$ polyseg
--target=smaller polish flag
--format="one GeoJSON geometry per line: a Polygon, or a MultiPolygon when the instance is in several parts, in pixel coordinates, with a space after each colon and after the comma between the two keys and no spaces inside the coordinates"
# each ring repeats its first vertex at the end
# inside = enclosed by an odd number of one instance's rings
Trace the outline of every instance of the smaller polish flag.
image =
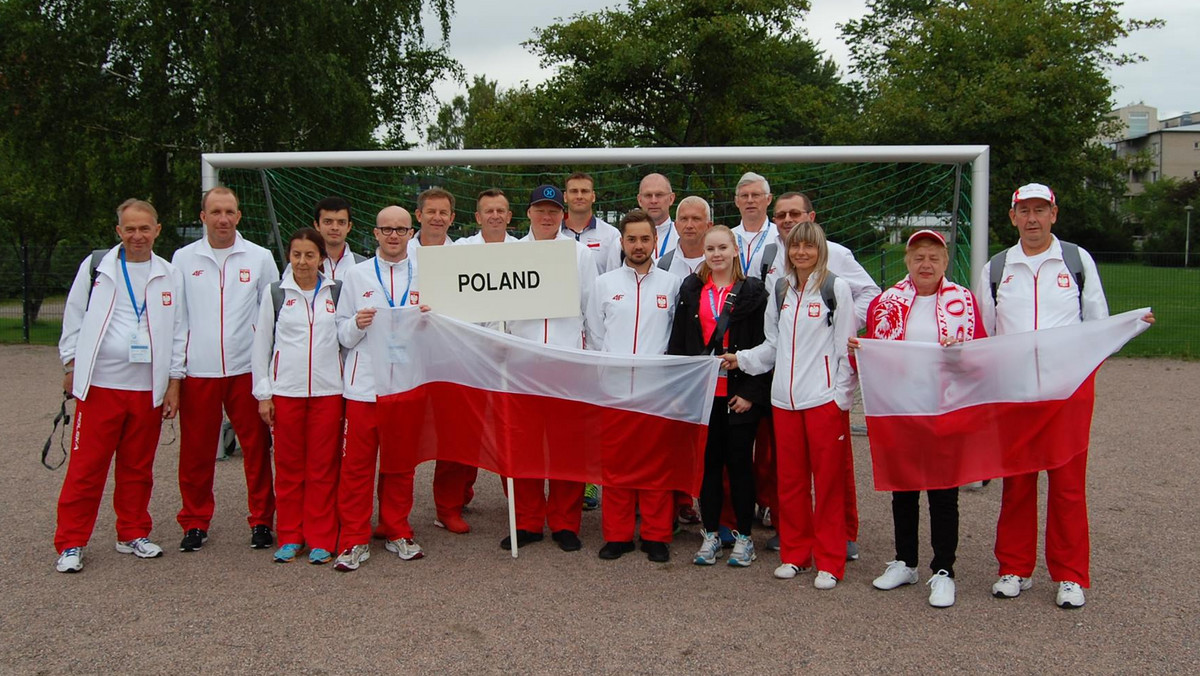
{"type": "Polygon", "coordinates": [[[684,491],[695,496],[700,488],[708,420],[720,362],[712,357],[628,356],[547,346],[415,308],[381,308],[367,333],[376,376],[381,471],[403,471],[431,459],[455,461],[514,478],[550,478],[629,488],[684,491]]]}
{"type": "Polygon", "coordinates": [[[876,491],[928,490],[953,487],[976,481],[1057,468],[1088,448],[1094,396],[1094,375],[1105,359],[1150,326],[1141,319],[1150,309],[1144,308],[1105,319],[1059,328],[990,337],[946,347],[933,343],[862,339],[856,354],[871,449],[876,491]]]}

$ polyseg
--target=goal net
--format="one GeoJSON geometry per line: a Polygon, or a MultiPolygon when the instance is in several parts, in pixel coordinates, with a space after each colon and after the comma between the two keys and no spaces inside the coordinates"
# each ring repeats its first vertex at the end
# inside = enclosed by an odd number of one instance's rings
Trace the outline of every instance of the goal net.
{"type": "Polygon", "coordinates": [[[654,171],[668,176],[678,204],[685,196],[699,195],[712,205],[714,222],[732,227],[741,220],[734,203],[735,184],[746,170],[766,176],[775,197],[793,190],[807,194],[830,240],[849,247],[866,270],[885,288],[904,276],[903,245],[910,232],[924,228],[940,230],[951,244],[951,279],[969,284],[974,259],[986,255],[986,224],[982,233],[983,253],[972,256],[972,223],[986,223],[986,211],[973,210],[973,195],[986,194],[986,148],[982,152],[984,167],[982,186],[971,165],[980,157],[980,147],[967,146],[920,161],[888,161],[885,152],[878,161],[706,161],[673,162],[636,161],[639,154],[653,155],[651,150],[625,149],[622,162],[596,162],[593,151],[559,151],[553,162],[534,164],[549,151],[466,151],[351,153],[274,153],[206,155],[206,189],[216,181],[233,189],[239,196],[243,218],[240,228],[244,235],[278,253],[293,230],[313,223],[312,210],[318,200],[335,194],[351,201],[355,226],[348,241],[355,252],[369,255],[375,247],[372,231],[375,213],[393,203],[414,211],[417,194],[435,185],[455,194],[456,219],[449,235],[456,239],[476,232],[474,212],[478,192],[499,187],[509,196],[514,214],[510,233],[521,237],[528,229],[525,209],[530,190],[544,182],[563,187],[567,175],[580,170],[594,177],[597,215],[615,225],[623,214],[636,206],[640,178],[654,171]],[[505,152],[489,165],[478,161],[480,154],[505,152]],[[573,153],[582,158],[576,165],[561,161],[573,153]],[[461,164],[450,164],[457,154],[466,156],[461,164]]]}

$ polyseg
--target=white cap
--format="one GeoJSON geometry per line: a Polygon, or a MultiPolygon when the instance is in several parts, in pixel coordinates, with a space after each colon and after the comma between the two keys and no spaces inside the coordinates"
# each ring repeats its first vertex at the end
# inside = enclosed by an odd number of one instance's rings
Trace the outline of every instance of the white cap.
{"type": "Polygon", "coordinates": [[[1011,208],[1015,208],[1018,202],[1030,199],[1042,199],[1048,201],[1051,205],[1055,205],[1056,201],[1054,193],[1048,186],[1037,183],[1030,183],[1019,188],[1013,193],[1011,203],[1011,208]]]}

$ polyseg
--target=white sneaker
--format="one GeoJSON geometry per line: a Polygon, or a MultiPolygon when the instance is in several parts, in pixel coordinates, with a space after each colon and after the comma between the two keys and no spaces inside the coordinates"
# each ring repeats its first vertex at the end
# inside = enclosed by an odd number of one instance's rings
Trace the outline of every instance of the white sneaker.
{"type": "Polygon", "coordinates": [[[982,481],[975,481],[963,485],[962,488],[965,490],[974,491],[978,491],[983,489],[984,485],[982,481]]]}
{"type": "Polygon", "coordinates": [[[722,554],[722,548],[719,537],[717,533],[710,533],[702,529],[701,532],[703,539],[702,545],[694,557],[693,562],[696,565],[714,565],[716,561],[722,554]]]}
{"type": "Polygon", "coordinates": [[[1069,609],[1079,608],[1085,605],[1085,598],[1083,589],[1078,583],[1071,581],[1064,581],[1059,583],[1059,589],[1056,599],[1056,603],[1060,608],[1069,609]]]}
{"type": "Polygon", "coordinates": [[[397,554],[403,560],[413,560],[423,558],[424,554],[422,549],[414,540],[406,538],[398,538],[398,539],[386,541],[385,546],[387,550],[397,554]]]}
{"type": "Polygon", "coordinates": [[[349,548],[343,551],[337,558],[334,567],[335,570],[346,572],[357,570],[361,563],[369,559],[370,553],[368,544],[360,544],[349,548]]]}
{"type": "Polygon", "coordinates": [[[60,555],[56,563],[56,570],[61,573],[74,573],[82,571],[83,567],[82,559],[83,557],[83,547],[72,547],[64,550],[60,555]]]}
{"type": "Polygon", "coordinates": [[[833,589],[838,584],[838,579],[832,574],[826,571],[819,571],[816,576],[813,584],[816,589],[825,590],[833,589]]]}
{"type": "Polygon", "coordinates": [[[1000,577],[998,581],[993,585],[992,590],[993,595],[997,598],[1016,598],[1021,592],[1029,589],[1032,585],[1032,578],[1026,578],[1011,574],[1007,574],[1000,577]]]}
{"type": "Polygon", "coordinates": [[[753,542],[749,536],[743,535],[737,531],[733,531],[735,538],[735,542],[733,550],[728,560],[728,565],[738,567],[749,567],[753,561],[757,558],[753,542]]]}
{"type": "Polygon", "coordinates": [[[872,582],[875,588],[882,590],[891,590],[903,585],[915,584],[919,579],[918,572],[915,567],[908,567],[905,561],[888,561],[886,571],[872,582]]]}
{"type": "Polygon", "coordinates": [[[164,554],[161,547],[144,537],[128,541],[117,541],[115,545],[116,551],[123,554],[132,554],[139,558],[147,559],[160,557],[164,554]]]}
{"type": "Polygon", "coordinates": [[[791,579],[802,573],[808,573],[811,569],[807,567],[801,567],[788,563],[783,563],[774,570],[774,577],[778,579],[791,579]]]}
{"type": "Polygon", "coordinates": [[[929,604],[934,607],[941,608],[949,607],[954,605],[955,599],[956,586],[954,581],[946,570],[939,570],[927,583],[931,589],[929,599],[929,604]]]}

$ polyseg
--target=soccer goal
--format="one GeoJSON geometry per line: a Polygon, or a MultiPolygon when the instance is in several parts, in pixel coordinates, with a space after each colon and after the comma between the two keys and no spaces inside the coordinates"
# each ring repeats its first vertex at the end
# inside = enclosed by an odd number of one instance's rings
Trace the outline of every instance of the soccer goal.
{"type": "Polygon", "coordinates": [[[350,245],[361,254],[374,250],[371,230],[377,210],[394,203],[413,210],[418,192],[437,185],[456,195],[456,221],[451,236],[472,235],[476,227],[473,215],[476,195],[486,188],[502,188],[509,196],[514,210],[513,233],[519,235],[527,229],[524,212],[529,191],[543,182],[559,185],[574,171],[585,171],[595,178],[596,212],[612,224],[636,204],[641,177],[655,171],[669,177],[677,202],[687,195],[700,195],[712,205],[715,223],[733,226],[740,221],[733,200],[737,179],[747,170],[767,177],[774,195],[797,190],[808,195],[830,239],[849,247],[884,288],[903,276],[902,243],[912,230],[931,227],[945,233],[951,249],[951,278],[967,285],[987,260],[989,151],[987,146],[835,146],[823,147],[636,148],[234,153],[202,155],[203,190],[221,183],[237,191],[243,213],[242,232],[251,239],[282,253],[282,243],[295,229],[312,223],[311,207],[324,196],[339,195],[351,201],[355,225],[350,245]]]}

